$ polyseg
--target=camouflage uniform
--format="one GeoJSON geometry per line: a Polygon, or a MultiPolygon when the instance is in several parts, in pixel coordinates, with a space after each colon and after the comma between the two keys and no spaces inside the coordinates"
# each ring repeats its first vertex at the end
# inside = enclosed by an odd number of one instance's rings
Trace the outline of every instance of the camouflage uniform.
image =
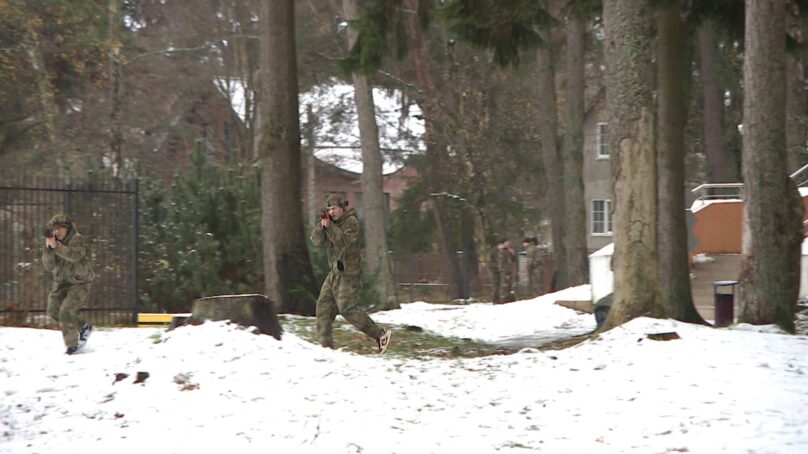
{"type": "MultiPolygon", "coordinates": [[[[325,242],[328,263],[330,270],[322,286],[316,305],[316,316],[317,332],[320,344],[325,347],[333,348],[332,326],[336,317],[339,313],[356,328],[370,337],[377,340],[384,334],[384,330],[376,324],[358,304],[357,295],[360,285],[360,268],[359,223],[355,209],[346,209],[342,216],[325,228],[318,222],[311,235],[311,241],[316,245],[325,242]]],[[[328,204],[337,199],[329,196],[328,204]]]]}
{"type": "Polygon", "coordinates": [[[59,241],[54,249],[45,247],[42,256],[43,265],[45,269],[53,274],[54,282],[48,297],[47,313],[60,324],[64,341],[66,346],[77,346],[79,339],[79,331],[86,322],[80,315],[79,311],[85,304],[89,294],[91,283],[95,276],[91,263],[91,259],[88,246],[68,216],[61,214],[55,216],[49,221],[48,226],[62,225],[67,226],[68,230],[63,240],[59,241]]]}
{"type": "Polygon", "coordinates": [[[532,242],[528,244],[526,251],[526,261],[528,280],[528,289],[530,296],[540,295],[544,293],[542,286],[543,264],[540,257],[540,253],[536,245],[532,242]]]}
{"type": "Polygon", "coordinates": [[[487,260],[487,266],[492,289],[492,294],[491,301],[494,303],[498,303],[500,299],[500,274],[498,253],[498,249],[494,246],[489,248],[487,260]]]}
{"type": "Polygon", "coordinates": [[[511,302],[515,300],[511,293],[515,271],[514,266],[515,260],[515,256],[514,252],[511,248],[503,246],[499,251],[498,260],[499,263],[500,277],[499,295],[500,299],[497,303],[511,302]]]}

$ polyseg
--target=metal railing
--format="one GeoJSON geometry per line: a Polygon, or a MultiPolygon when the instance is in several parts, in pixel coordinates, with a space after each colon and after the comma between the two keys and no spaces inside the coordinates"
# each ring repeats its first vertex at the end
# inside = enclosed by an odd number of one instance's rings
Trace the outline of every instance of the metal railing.
{"type": "Polygon", "coordinates": [[[690,191],[696,195],[696,201],[720,200],[732,199],[739,200],[743,200],[743,183],[709,183],[705,184],[701,184],[690,191]]]}

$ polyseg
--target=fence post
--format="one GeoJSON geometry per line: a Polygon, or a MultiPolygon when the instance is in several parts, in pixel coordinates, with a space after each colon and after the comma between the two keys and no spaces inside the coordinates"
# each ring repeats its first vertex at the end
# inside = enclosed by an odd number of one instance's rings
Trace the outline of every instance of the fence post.
{"type": "Polygon", "coordinates": [[[132,257],[134,268],[133,278],[132,315],[132,324],[137,326],[138,306],[138,285],[139,277],[138,273],[139,263],[139,179],[134,179],[133,184],[134,188],[133,221],[134,228],[133,249],[133,257],[132,257]]]}

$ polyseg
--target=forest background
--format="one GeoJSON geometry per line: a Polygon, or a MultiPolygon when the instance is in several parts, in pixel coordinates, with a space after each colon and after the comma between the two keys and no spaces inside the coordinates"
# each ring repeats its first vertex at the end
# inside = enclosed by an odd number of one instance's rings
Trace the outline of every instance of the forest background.
{"type": "MultiPolygon", "coordinates": [[[[0,0],[0,160],[3,172],[83,178],[88,174],[141,180],[140,295],[145,308],[176,311],[198,296],[265,290],[284,312],[310,314],[325,268],[321,251],[309,248],[299,191],[302,156],[315,144],[306,142],[306,129],[321,120],[301,114],[296,95],[338,81],[354,84],[362,137],[365,249],[368,269],[365,300],[394,308],[391,276],[379,250],[403,254],[431,251],[443,256],[454,296],[467,296],[455,250],[485,260],[499,236],[515,238],[540,234],[542,224],[551,226],[542,242],[552,247],[562,288],[588,282],[585,237],[587,228],[581,172],[584,110],[604,90],[608,99],[615,185],[615,240],[618,259],[616,291],[616,324],[640,313],[655,312],[693,321],[692,303],[678,286],[683,278],[642,280],[687,256],[681,231],[656,230],[683,222],[656,216],[682,211],[681,201],[664,198],[702,183],[747,181],[750,194],[760,171],[783,180],[806,162],[806,111],[802,40],[806,7],[799,1],[568,1],[401,1],[307,0],[294,1],[0,0]],[[403,113],[417,104],[425,124],[424,149],[390,155],[381,150],[362,111],[370,86],[400,93],[403,113]],[[385,230],[379,185],[382,158],[415,166],[421,178],[409,187],[385,230]],[[624,153],[634,104],[653,111],[644,145],[624,153]],[[753,86],[749,43],[770,43],[768,88],[753,86]],[[632,215],[644,216],[655,233],[646,237],[650,248],[621,249],[632,215]],[[755,114],[776,136],[771,154],[739,126],[754,124],[755,114]],[[247,87],[246,107],[241,117],[231,110],[230,86],[235,80],[247,87]],[[753,88],[761,89],[782,113],[773,117],[762,103],[745,105],[753,88]],[[622,207],[644,206],[634,196],[643,192],[655,200],[643,215],[622,207]],[[654,170],[619,172],[628,161],[654,170]],[[769,23],[755,35],[749,16],[769,23]],[[671,124],[678,131],[658,142],[671,124]],[[647,186],[622,190],[636,180],[647,186]]],[[[749,304],[785,310],[741,311],[749,322],[777,321],[787,329],[793,317],[792,282],[773,282],[783,303],[749,304]]],[[[783,212],[794,212],[785,184],[751,204],[783,206],[783,212]]],[[[764,282],[759,261],[770,254],[748,254],[746,282],[764,282]]],[[[769,248],[789,251],[782,265],[793,267],[793,234],[777,234],[784,241],[769,248]]],[[[742,300],[761,301],[748,286],[742,285],[742,300]]]]}

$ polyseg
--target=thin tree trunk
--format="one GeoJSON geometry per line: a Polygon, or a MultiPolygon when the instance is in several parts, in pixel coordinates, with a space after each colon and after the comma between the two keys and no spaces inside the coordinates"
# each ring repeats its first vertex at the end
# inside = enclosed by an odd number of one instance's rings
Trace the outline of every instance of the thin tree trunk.
{"type": "Polygon", "coordinates": [[[306,180],[305,205],[307,212],[303,215],[308,217],[308,221],[307,225],[313,226],[320,220],[318,207],[320,206],[316,190],[316,158],[314,153],[316,145],[315,133],[315,129],[317,118],[314,114],[312,104],[306,105],[306,116],[307,120],[304,132],[304,136],[306,140],[305,161],[306,180]]]}
{"type": "Polygon", "coordinates": [[[706,323],[696,310],[692,297],[688,261],[687,229],[685,218],[685,158],[684,129],[686,121],[687,103],[686,87],[689,82],[689,73],[686,55],[687,30],[678,5],[671,3],[658,7],[656,14],[657,36],[657,64],[658,134],[657,141],[659,192],[659,218],[658,222],[659,254],[660,301],[667,316],[678,320],[702,324],[706,323]]]}
{"type": "Polygon", "coordinates": [[[52,84],[39,47],[39,41],[36,33],[33,29],[29,29],[27,38],[23,45],[30,61],[36,83],[38,103],[41,111],[40,115],[45,134],[47,151],[50,158],[55,160],[56,170],[60,176],[67,170],[66,153],[60,142],[60,136],[57,129],[58,110],[54,88],[52,84]]]}
{"type": "Polygon", "coordinates": [[[121,177],[124,169],[122,114],[123,92],[123,67],[120,56],[121,44],[119,35],[120,31],[120,0],[108,0],[109,34],[110,45],[109,56],[110,104],[110,151],[113,164],[113,176],[117,178],[121,177]]]}
{"type": "Polygon", "coordinates": [[[606,81],[609,122],[610,150],[617,151],[612,160],[614,208],[614,295],[613,304],[603,329],[609,329],[637,317],[660,312],[657,253],[657,216],[655,140],[655,117],[652,94],[653,83],[651,14],[649,0],[606,0],[604,4],[605,46],[608,69],[606,81]]]}
{"type": "Polygon", "coordinates": [[[563,182],[565,198],[565,248],[567,256],[567,286],[574,286],[588,283],[588,265],[586,209],[583,178],[583,131],[584,109],[584,51],[585,23],[578,13],[574,11],[569,16],[566,26],[566,80],[564,149],[563,154],[563,182]]]}
{"type": "MultiPolygon", "coordinates": [[[[443,192],[442,185],[442,163],[446,145],[441,138],[437,120],[438,116],[438,110],[434,103],[438,96],[430,71],[428,50],[424,41],[423,33],[417,12],[419,8],[419,0],[404,0],[404,7],[409,13],[405,23],[408,37],[410,52],[413,62],[416,81],[420,94],[419,104],[424,117],[425,126],[424,139],[426,150],[427,174],[427,183],[430,193],[437,194],[443,192]]],[[[440,249],[450,281],[450,293],[455,297],[459,296],[462,285],[462,275],[453,244],[448,223],[448,214],[443,200],[439,197],[431,197],[431,206],[435,219],[440,249]]]]}
{"type": "MultiPolygon", "coordinates": [[[[385,208],[382,184],[382,157],[379,142],[379,134],[375,114],[375,108],[372,90],[366,76],[353,72],[354,97],[357,110],[361,144],[363,168],[361,177],[362,197],[364,212],[365,262],[366,276],[373,285],[379,298],[380,307],[384,309],[393,309],[401,307],[395,299],[394,285],[388,260],[385,226],[385,208]]],[[[350,21],[358,17],[357,0],[342,0],[344,18],[350,21]]],[[[350,26],[348,32],[348,48],[352,48],[358,37],[358,32],[350,26]]]]}
{"type": "Polygon", "coordinates": [[[261,47],[260,61],[263,110],[263,131],[259,148],[261,183],[262,232],[266,291],[281,313],[314,315],[316,287],[304,237],[300,187],[301,164],[297,72],[294,32],[294,0],[263,0],[260,11],[261,47]]]}
{"type": "Polygon", "coordinates": [[[713,183],[738,181],[737,175],[727,157],[723,143],[723,123],[724,113],[723,92],[719,82],[718,69],[718,48],[715,30],[716,24],[710,20],[706,20],[700,24],[698,31],[699,52],[700,60],[700,71],[703,93],[704,111],[703,115],[705,152],[708,166],[708,181],[713,183]]]}
{"type": "Polygon", "coordinates": [[[541,31],[545,45],[536,51],[537,67],[537,103],[539,107],[539,125],[541,149],[545,176],[547,200],[551,225],[551,230],[553,250],[556,260],[556,269],[559,273],[558,278],[560,288],[566,287],[567,277],[567,257],[563,237],[563,229],[565,225],[565,204],[563,190],[563,170],[560,163],[558,140],[558,125],[553,46],[549,32],[541,31]]]}
{"type": "Polygon", "coordinates": [[[786,100],[785,49],[782,32],[785,28],[785,9],[781,0],[747,0],[746,5],[744,76],[744,94],[743,167],[745,201],[742,268],[739,285],[739,321],[755,324],[777,324],[789,332],[795,331],[794,318],[798,296],[803,207],[793,182],[787,175],[785,149],[785,113],[784,104],[786,100]]]}

